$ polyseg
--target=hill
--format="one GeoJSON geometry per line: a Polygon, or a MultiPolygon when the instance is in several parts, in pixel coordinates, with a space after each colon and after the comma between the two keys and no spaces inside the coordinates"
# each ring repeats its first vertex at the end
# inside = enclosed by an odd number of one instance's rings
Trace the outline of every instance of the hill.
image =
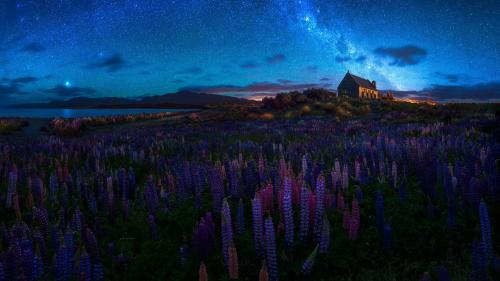
{"type": "Polygon", "coordinates": [[[153,96],[148,96],[137,100],[125,98],[106,97],[100,98],[77,97],[67,100],[56,100],[46,103],[28,103],[11,105],[14,108],[197,108],[211,105],[234,104],[245,104],[251,102],[243,99],[228,96],[182,91],[184,92],[171,93],[153,96]]]}

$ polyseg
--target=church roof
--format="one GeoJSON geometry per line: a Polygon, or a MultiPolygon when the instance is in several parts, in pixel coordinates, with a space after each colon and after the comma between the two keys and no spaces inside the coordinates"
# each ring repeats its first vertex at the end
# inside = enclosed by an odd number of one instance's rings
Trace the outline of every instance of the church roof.
{"type": "Polygon", "coordinates": [[[349,75],[351,76],[358,86],[369,89],[377,91],[375,90],[377,90],[375,86],[368,80],[358,76],[354,75],[349,72],[346,75],[346,76],[349,75]]]}

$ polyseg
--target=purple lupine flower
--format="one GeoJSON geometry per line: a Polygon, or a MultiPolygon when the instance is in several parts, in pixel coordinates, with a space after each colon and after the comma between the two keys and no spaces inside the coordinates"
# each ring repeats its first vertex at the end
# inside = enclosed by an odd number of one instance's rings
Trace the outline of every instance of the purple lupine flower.
{"type": "Polygon", "coordinates": [[[348,226],[349,238],[352,240],[356,240],[360,225],[360,212],[358,203],[356,199],[353,199],[351,211],[351,214],[349,218],[348,226]]]}
{"type": "Polygon", "coordinates": [[[34,255],[32,247],[32,242],[26,237],[24,237],[20,239],[20,250],[21,255],[19,260],[17,260],[21,262],[23,272],[28,279],[29,280],[33,279],[34,273],[33,269],[34,269],[33,265],[35,255],[34,255]]]}
{"type": "Polygon", "coordinates": [[[382,245],[384,249],[390,249],[392,246],[392,230],[391,226],[387,224],[383,228],[383,241],[382,245]]]}
{"type": "Polygon", "coordinates": [[[313,265],[314,265],[316,257],[318,250],[318,246],[317,244],[315,248],[313,251],[308,257],[303,264],[301,270],[302,274],[307,276],[308,275],[311,273],[313,265]]]}
{"type": "Polygon", "coordinates": [[[148,178],[145,189],[144,194],[146,205],[147,210],[151,213],[156,213],[160,206],[160,203],[157,189],[153,183],[153,179],[151,175],[148,178]]]}
{"type": "Polygon", "coordinates": [[[500,273],[500,256],[499,258],[498,256],[494,258],[492,264],[493,270],[498,273],[500,273]]]}
{"type": "Polygon", "coordinates": [[[57,198],[59,187],[59,179],[58,179],[56,174],[54,173],[52,173],[49,180],[49,199],[51,202],[55,202],[57,198]]]}
{"type": "Polygon", "coordinates": [[[92,277],[91,266],[90,258],[85,249],[83,249],[81,255],[80,253],[79,267],[78,272],[79,280],[86,281],[90,281],[92,277]]]}
{"type": "Polygon", "coordinates": [[[262,240],[263,230],[263,217],[262,204],[260,198],[256,196],[252,201],[252,206],[253,230],[254,244],[256,252],[259,257],[263,258],[263,253],[264,245],[262,244],[263,238],[262,240]]]}
{"type": "Polygon", "coordinates": [[[376,222],[379,229],[380,230],[382,230],[384,226],[384,200],[382,192],[379,190],[377,192],[375,204],[376,212],[376,222]]]}
{"type": "Polygon", "coordinates": [[[92,269],[93,267],[92,274],[92,280],[95,281],[99,281],[104,279],[104,269],[102,263],[98,262],[94,264],[93,263],[92,269]]]}
{"type": "Polygon", "coordinates": [[[224,264],[227,265],[228,259],[228,250],[230,245],[233,240],[233,234],[231,216],[231,211],[228,203],[226,197],[223,201],[223,204],[221,214],[221,230],[222,244],[222,248],[224,260],[224,264]]]}
{"type": "Polygon", "coordinates": [[[237,208],[236,227],[236,232],[239,234],[241,234],[245,232],[245,222],[244,207],[242,199],[240,199],[237,208]]]}
{"type": "Polygon", "coordinates": [[[330,224],[326,215],[326,213],[324,216],[322,229],[320,242],[319,245],[319,252],[323,254],[328,252],[329,247],[330,243],[330,224]]]}
{"type": "Polygon", "coordinates": [[[72,263],[71,258],[66,247],[63,243],[59,248],[56,253],[55,258],[55,268],[56,280],[65,281],[70,279],[71,275],[71,269],[72,263]]]}
{"type": "Polygon", "coordinates": [[[316,188],[316,204],[314,222],[314,237],[315,241],[319,242],[321,238],[322,223],[323,219],[324,211],[324,197],[325,193],[324,178],[321,174],[317,179],[316,188]]]}
{"type": "MultiPolygon", "coordinates": [[[[293,247],[294,239],[294,231],[293,210],[291,192],[291,191],[285,193],[283,200],[284,221],[285,227],[285,239],[287,248],[290,249],[293,247]]],[[[285,185],[287,181],[285,177],[285,185]]]]}
{"type": "Polygon", "coordinates": [[[10,171],[8,177],[8,184],[6,198],[5,208],[10,208],[12,205],[12,200],[13,196],[16,191],[17,179],[17,173],[13,171],[10,171]]]}
{"type": "Polygon", "coordinates": [[[212,219],[211,213],[206,213],[204,217],[202,217],[199,223],[195,227],[192,238],[193,249],[198,253],[200,257],[200,261],[206,260],[210,252],[215,244],[215,226],[212,219]]]}
{"type": "Polygon", "coordinates": [[[269,273],[269,281],[279,281],[278,269],[277,258],[277,253],[275,237],[275,232],[273,222],[271,217],[266,217],[264,225],[265,232],[266,250],[266,262],[269,273]]]}
{"type": "Polygon", "coordinates": [[[363,199],[363,192],[361,188],[361,187],[357,186],[359,187],[356,187],[355,191],[355,195],[356,199],[359,203],[362,203],[363,199]]]}
{"type": "Polygon", "coordinates": [[[489,218],[487,206],[484,200],[481,200],[479,207],[479,213],[481,229],[482,240],[481,241],[485,256],[487,260],[488,265],[489,264],[493,257],[492,235],[491,230],[490,220],[489,218]]]}
{"type": "Polygon", "coordinates": [[[359,181],[361,180],[361,165],[360,163],[356,158],[355,163],[355,178],[358,182],[359,181]]]}
{"type": "Polygon", "coordinates": [[[472,255],[472,265],[471,280],[478,280],[482,281],[484,280],[488,280],[488,261],[481,243],[476,241],[473,242],[472,255]]]}
{"type": "Polygon", "coordinates": [[[347,164],[344,164],[342,171],[342,188],[344,191],[348,189],[349,183],[348,168],[347,164]]]}
{"type": "Polygon", "coordinates": [[[47,212],[45,209],[41,209],[36,207],[33,207],[33,214],[34,218],[38,225],[42,234],[45,236],[43,237],[48,237],[49,228],[48,223],[48,219],[47,212]]]}
{"type": "MultiPolygon", "coordinates": [[[[38,253],[34,255],[33,262],[33,276],[34,280],[40,280],[42,277],[44,273],[44,265],[42,259],[38,253]]],[[[0,280],[2,280],[1,277],[0,280]]]]}
{"type": "Polygon", "coordinates": [[[310,218],[309,209],[310,192],[304,184],[301,189],[300,196],[300,219],[299,236],[299,240],[303,241],[307,239],[308,234],[309,230],[309,216],[310,218]]]}
{"type": "Polygon", "coordinates": [[[397,168],[397,164],[394,160],[392,163],[391,173],[392,177],[393,187],[396,188],[397,186],[398,177],[397,168]]]}
{"type": "Polygon", "coordinates": [[[452,280],[450,275],[448,271],[445,267],[441,265],[438,269],[439,281],[450,281],[452,280]]]}
{"type": "Polygon", "coordinates": [[[157,226],[155,221],[155,217],[151,214],[148,215],[148,220],[150,229],[151,237],[152,240],[158,240],[158,235],[157,226]]]}
{"type": "Polygon", "coordinates": [[[213,168],[209,176],[212,196],[213,205],[214,211],[216,214],[220,212],[224,195],[224,187],[222,175],[220,170],[216,168],[213,168]]]}

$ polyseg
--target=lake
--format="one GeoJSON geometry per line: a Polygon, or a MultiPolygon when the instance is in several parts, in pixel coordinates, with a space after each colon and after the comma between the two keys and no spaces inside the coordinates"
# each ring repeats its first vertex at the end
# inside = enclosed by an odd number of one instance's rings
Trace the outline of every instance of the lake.
{"type": "Polygon", "coordinates": [[[192,111],[192,109],[142,109],[138,108],[128,109],[46,109],[4,108],[0,108],[0,117],[11,117],[34,118],[54,118],[58,117],[67,118],[92,117],[99,116],[106,116],[125,115],[145,113],[175,112],[181,112],[192,111]]]}

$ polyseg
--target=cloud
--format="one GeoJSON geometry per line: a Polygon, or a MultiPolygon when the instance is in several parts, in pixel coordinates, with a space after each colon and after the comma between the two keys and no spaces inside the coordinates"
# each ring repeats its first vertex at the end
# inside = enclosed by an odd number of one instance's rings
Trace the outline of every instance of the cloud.
{"type": "Polygon", "coordinates": [[[359,63],[364,62],[367,58],[366,56],[362,55],[359,56],[354,60],[359,63]]]}
{"type": "Polygon", "coordinates": [[[202,73],[203,71],[203,69],[199,67],[192,67],[185,69],[178,72],[176,73],[178,74],[183,74],[198,75],[202,73]]]}
{"type": "Polygon", "coordinates": [[[407,45],[400,47],[380,47],[375,49],[374,53],[382,57],[387,57],[392,59],[390,65],[404,67],[402,66],[406,66],[415,65],[419,63],[427,56],[428,52],[424,49],[420,47],[413,45],[407,45]]]}
{"type": "Polygon", "coordinates": [[[88,64],[85,68],[92,69],[107,69],[108,72],[115,72],[124,68],[127,66],[126,62],[123,58],[121,54],[117,53],[115,53],[110,56],[103,58],[96,62],[88,64]]]}
{"type": "Polygon", "coordinates": [[[434,75],[441,79],[448,81],[450,83],[457,83],[459,81],[460,77],[458,74],[447,74],[439,72],[435,72],[434,75]]]}
{"type": "Polygon", "coordinates": [[[312,73],[316,73],[319,69],[319,67],[314,65],[310,66],[309,66],[305,68],[305,70],[312,73]]]}
{"type": "Polygon", "coordinates": [[[14,95],[23,95],[28,93],[21,91],[17,84],[3,85],[0,84],[0,99],[2,99],[5,97],[10,97],[14,95]]]}
{"type": "Polygon", "coordinates": [[[285,79],[278,79],[277,81],[281,84],[289,84],[293,83],[293,81],[285,79]]]}
{"type": "Polygon", "coordinates": [[[285,55],[281,54],[276,54],[274,55],[266,58],[267,63],[272,64],[278,64],[284,62],[286,58],[285,55]]]}
{"type": "Polygon", "coordinates": [[[493,81],[491,82],[472,85],[462,85],[458,86],[452,85],[434,85],[431,87],[419,91],[395,92],[396,97],[418,99],[430,99],[439,102],[450,102],[454,101],[461,102],[476,102],[493,101],[497,102],[500,101],[500,81],[493,81]]]}
{"type": "Polygon", "coordinates": [[[340,63],[342,63],[347,62],[351,60],[351,57],[347,56],[336,56],[335,58],[335,62],[340,63]]]}
{"type": "Polygon", "coordinates": [[[35,53],[39,53],[45,51],[46,49],[44,46],[39,43],[35,42],[30,42],[32,43],[29,43],[20,49],[21,52],[35,53]]]}
{"type": "Polygon", "coordinates": [[[280,83],[260,82],[255,82],[245,86],[225,85],[203,86],[191,86],[180,88],[179,91],[191,91],[207,93],[212,94],[228,94],[245,93],[249,95],[251,94],[260,93],[275,94],[281,92],[295,91],[299,91],[312,88],[328,88],[333,85],[325,83],[321,83],[287,84],[280,83]]]}
{"type": "Polygon", "coordinates": [[[27,84],[35,82],[39,80],[38,78],[30,76],[25,76],[23,77],[19,77],[11,80],[10,82],[13,84],[27,84]]]}
{"type": "Polygon", "coordinates": [[[319,80],[323,82],[330,81],[330,78],[324,77],[325,78],[322,78],[319,80]]]}
{"type": "Polygon", "coordinates": [[[247,61],[240,65],[241,68],[248,69],[253,69],[258,67],[258,66],[255,62],[251,61],[247,61]]]}
{"type": "Polygon", "coordinates": [[[91,88],[81,87],[66,87],[62,85],[56,85],[55,87],[51,89],[43,90],[44,93],[50,93],[55,94],[60,97],[69,97],[86,96],[94,94],[96,92],[95,90],[91,88]]]}

